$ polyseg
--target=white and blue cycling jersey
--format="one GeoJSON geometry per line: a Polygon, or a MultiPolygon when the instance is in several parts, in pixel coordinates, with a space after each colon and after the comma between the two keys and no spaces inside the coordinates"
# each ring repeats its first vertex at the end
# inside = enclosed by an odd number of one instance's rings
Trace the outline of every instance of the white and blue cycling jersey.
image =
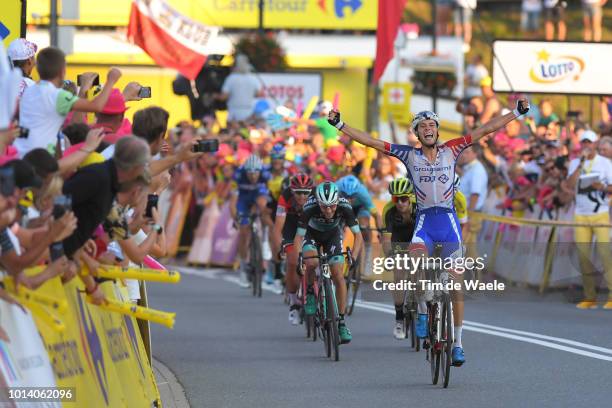
{"type": "Polygon", "coordinates": [[[261,171],[259,179],[256,183],[251,183],[248,178],[246,170],[242,167],[238,168],[234,174],[233,179],[238,188],[237,213],[239,217],[240,225],[249,225],[249,216],[252,207],[259,196],[268,196],[269,192],[267,184],[271,177],[269,170],[265,168],[261,171]]]}
{"type": "Polygon", "coordinates": [[[341,192],[343,196],[350,200],[353,211],[357,217],[368,217],[377,211],[376,207],[373,202],[371,198],[370,194],[366,187],[361,183],[359,185],[355,194],[349,197],[341,188],[342,184],[338,183],[341,192]]]}
{"type": "Polygon", "coordinates": [[[472,143],[472,139],[470,135],[451,140],[438,146],[436,161],[432,164],[423,153],[422,149],[404,145],[393,144],[385,142],[385,153],[398,159],[404,164],[407,170],[408,177],[412,180],[417,201],[417,216],[415,229],[412,240],[413,246],[422,246],[426,248],[428,253],[432,255],[435,242],[443,244],[443,250],[442,257],[462,257],[461,231],[454,207],[454,178],[456,161],[462,151],[472,143]]]}

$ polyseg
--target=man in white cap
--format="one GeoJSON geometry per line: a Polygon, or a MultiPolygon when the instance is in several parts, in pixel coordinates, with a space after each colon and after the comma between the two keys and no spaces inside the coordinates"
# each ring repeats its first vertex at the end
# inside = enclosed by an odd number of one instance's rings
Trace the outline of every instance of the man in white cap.
{"type": "Polygon", "coordinates": [[[37,50],[37,45],[23,38],[18,38],[11,42],[8,48],[8,55],[14,67],[21,69],[23,76],[19,89],[19,97],[21,97],[26,88],[36,83],[31,78],[31,74],[35,66],[35,57],[37,50]]]}
{"type": "Polygon", "coordinates": [[[567,185],[570,189],[576,188],[575,222],[587,225],[575,228],[575,240],[578,250],[580,266],[583,278],[584,299],[576,305],[581,309],[592,309],[597,308],[596,279],[591,256],[591,243],[594,235],[596,239],[596,248],[604,267],[604,273],[609,291],[608,300],[604,305],[604,309],[612,309],[612,257],[610,251],[610,237],[608,228],[602,228],[592,227],[587,224],[610,224],[609,203],[609,195],[612,191],[612,162],[608,159],[597,154],[598,135],[591,130],[585,130],[580,134],[579,139],[582,150],[581,157],[572,160],[569,166],[567,185]]]}

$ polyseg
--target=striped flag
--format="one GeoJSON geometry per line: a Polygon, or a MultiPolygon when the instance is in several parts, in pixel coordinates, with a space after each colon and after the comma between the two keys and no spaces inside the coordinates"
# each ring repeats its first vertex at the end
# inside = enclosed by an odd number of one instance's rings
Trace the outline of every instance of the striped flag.
{"type": "Polygon", "coordinates": [[[159,66],[173,68],[179,71],[182,75],[191,80],[195,79],[201,70],[207,58],[210,43],[215,39],[219,31],[219,27],[209,27],[196,22],[181,14],[170,6],[163,0],[133,0],[128,28],[128,40],[143,49],[159,66]]]}

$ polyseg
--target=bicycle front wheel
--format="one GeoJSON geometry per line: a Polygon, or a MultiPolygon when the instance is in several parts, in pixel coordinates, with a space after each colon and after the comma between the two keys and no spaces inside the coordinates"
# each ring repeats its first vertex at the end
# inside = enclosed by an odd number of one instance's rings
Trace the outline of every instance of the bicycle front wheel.
{"type": "Polygon", "coordinates": [[[347,285],[347,301],[346,314],[350,316],[354,312],[354,307],[359,289],[361,281],[361,275],[359,266],[359,262],[358,262],[350,268],[346,281],[347,285]]]}
{"type": "Polygon", "coordinates": [[[429,347],[428,351],[429,355],[431,374],[432,384],[437,384],[439,379],[440,365],[440,354],[439,329],[438,331],[439,323],[439,306],[437,302],[428,305],[429,315],[429,347]]]}
{"type": "Polygon", "coordinates": [[[441,323],[442,332],[441,335],[441,343],[443,347],[441,351],[441,363],[443,379],[443,387],[447,388],[449,383],[450,375],[450,371],[452,364],[452,354],[453,332],[453,327],[452,304],[450,300],[450,296],[446,295],[442,306],[441,323]]]}
{"type": "MultiPolygon", "coordinates": [[[[340,345],[338,323],[339,319],[335,296],[331,282],[328,278],[324,280],[324,285],[326,296],[327,321],[330,328],[329,332],[330,336],[329,337],[331,352],[335,361],[339,361],[339,343],[340,345]]],[[[329,354],[328,357],[332,357],[329,354]]]]}

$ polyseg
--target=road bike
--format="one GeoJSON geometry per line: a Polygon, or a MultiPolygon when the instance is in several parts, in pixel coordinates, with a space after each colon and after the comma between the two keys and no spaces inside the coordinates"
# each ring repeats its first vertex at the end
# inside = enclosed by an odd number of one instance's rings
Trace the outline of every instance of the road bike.
{"type": "Polygon", "coordinates": [[[249,215],[250,243],[248,273],[251,281],[253,297],[262,297],[262,279],[265,271],[262,253],[262,246],[260,234],[260,230],[261,226],[258,214],[253,214],[249,215]]]}

